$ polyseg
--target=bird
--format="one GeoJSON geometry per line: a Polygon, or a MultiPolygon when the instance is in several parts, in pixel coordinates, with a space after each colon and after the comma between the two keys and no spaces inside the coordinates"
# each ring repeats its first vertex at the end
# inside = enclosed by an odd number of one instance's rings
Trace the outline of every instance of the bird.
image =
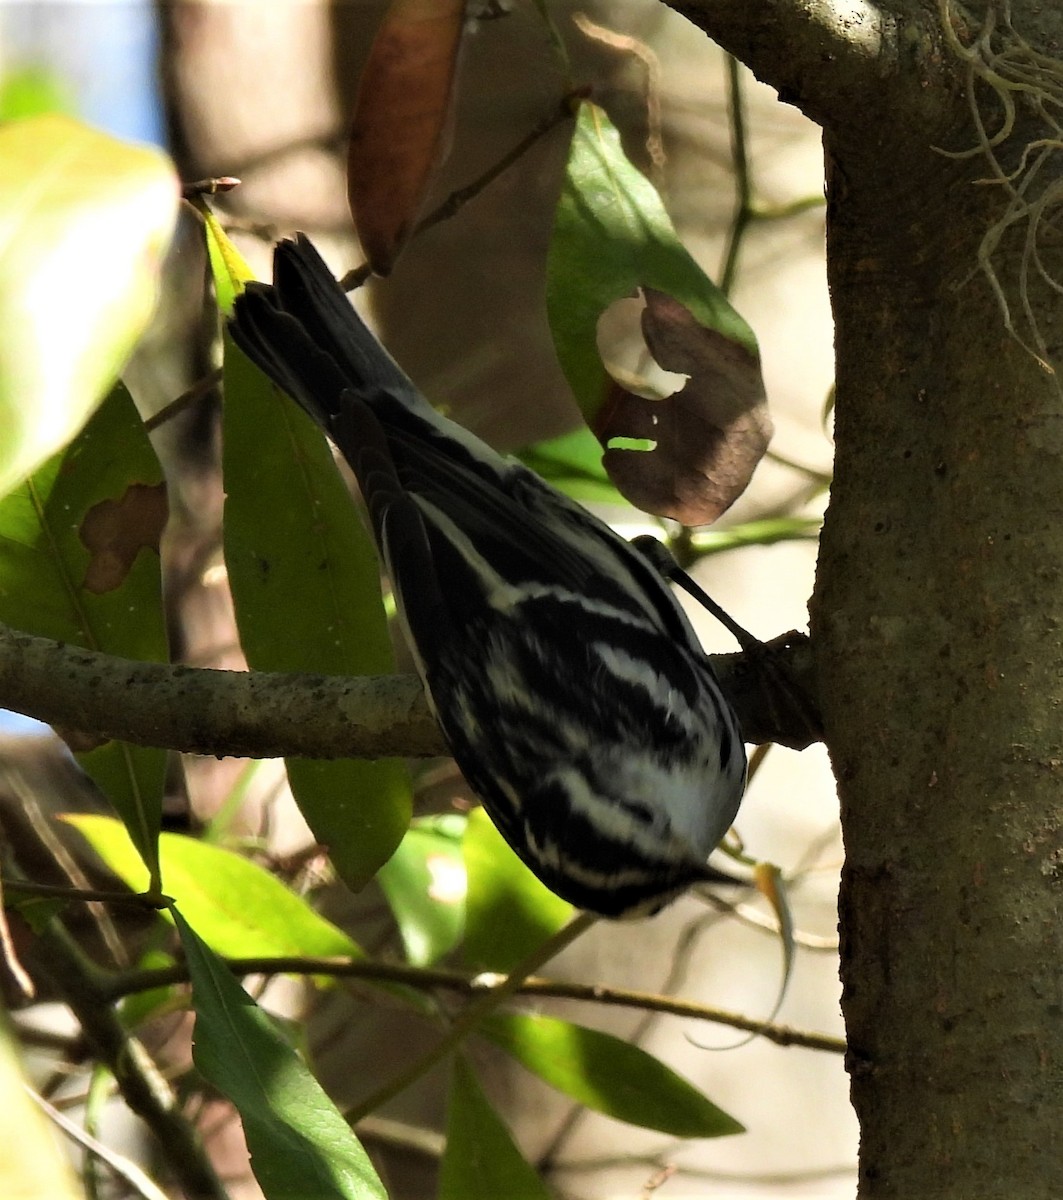
{"type": "Polygon", "coordinates": [[[659,568],[603,521],[513,458],[504,456],[432,407],[368,328],[309,239],[302,233],[275,246],[272,283],[249,282],[235,302],[228,328],[236,345],[325,432],[353,470],[424,693],[453,758],[505,841],[547,888],[579,908],[613,919],[651,915],[696,883],[720,877],[706,862],[734,821],[745,787],[746,755],[737,719],[688,620],[659,568]]]}

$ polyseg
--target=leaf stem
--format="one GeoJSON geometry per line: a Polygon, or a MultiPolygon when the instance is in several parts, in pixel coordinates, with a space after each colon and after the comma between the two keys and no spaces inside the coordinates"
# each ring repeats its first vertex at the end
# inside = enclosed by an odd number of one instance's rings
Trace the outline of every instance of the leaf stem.
{"type": "Polygon", "coordinates": [[[71,886],[55,885],[5,878],[3,882],[4,892],[59,899],[74,902],[102,902],[120,904],[132,904],[157,910],[172,907],[173,899],[159,892],[148,891],[140,893],[125,891],[80,888],[71,886]]]}

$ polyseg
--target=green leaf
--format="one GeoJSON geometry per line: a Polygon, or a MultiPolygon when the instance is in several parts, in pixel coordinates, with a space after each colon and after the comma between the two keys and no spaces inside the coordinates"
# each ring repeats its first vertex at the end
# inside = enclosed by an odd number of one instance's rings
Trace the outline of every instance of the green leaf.
{"type": "Polygon", "coordinates": [[[658,193],[624,154],[619,134],[603,110],[586,102],[580,108],[556,216],[547,265],[547,310],[558,358],[584,416],[590,421],[604,402],[609,381],[597,348],[598,317],[613,303],[647,286],[677,299],[703,324],[756,351],[754,334],[679,241],[658,193]]]}
{"type": "Polygon", "coordinates": [[[29,117],[0,126],[0,430],[0,496],[5,494],[69,440],[109,390],[156,306],[159,267],[173,228],[178,198],[177,182],[170,161],[157,150],[126,144],[63,115],[29,117]]]}
{"type": "Polygon", "coordinates": [[[447,1110],[446,1148],[441,1164],[438,1195],[439,1200],[549,1200],[551,1193],[534,1169],[522,1156],[509,1131],[485,1096],[475,1075],[463,1057],[458,1057],[455,1062],[447,1110]]]}
{"type": "MultiPolygon", "coordinates": [[[[329,956],[360,956],[361,950],[346,934],[312,909],[308,903],[264,869],[236,853],[184,836],[164,832],[159,840],[163,890],[173,898],[215,952],[230,957],[329,956]]],[[[121,824],[108,817],[88,814],[66,814],[63,819],[80,831],[99,855],[134,892],[145,891],[149,878],[121,824]]]]}
{"type": "Polygon", "coordinates": [[[585,1106],[621,1121],[682,1138],[707,1138],[744,1132],[743,1126],[708,1100],[700,1091],[652,1055],[612,1035],[542,1015],[492,1013],[479,1025],[479,1031],[544,1081],[585,1106]]]}
{"type": "Polygon", "coordinates": [[[233,1102],[240,1113],[251,1157],[251,1166],[267,1200],[386,1200],[386,1192],[360,1143],[308,1069],[266,1016],[179,913],[174,913],[192,978],[192,995],[196,1018],[193,1041],[194,1063],[203,1076],[233,1102]]]}
{"type": "MultiPolygon", "coordinates": [[[[295,403],[280,394],[227,338],[225,358],[224,475],[227,495],[224,518],[225,554],[242,646],[252,669],[354,675],[391,673],[395,667],[381,598],[376,554],[320,431],[295,403]]],[[[393,853],[410,823],[411,791],[406,767],[399,759],[330,761],[288,760],[289,781],[298,804],[316,838],[327,846],[336,870],[349,886],[358,891],[393,853]]]]}
{"type": "Polygon", "coordinates": [[[584,426],[576,431],[526,447],[517,456],[549,483],[571,497],[585,503],[620,505],[630,509],[630,505],[609,479],[602,464],[602,447],[590,429],[584,426]]]}
{"type": "MultiPolygon", "coordinates": [[[[160,467],[127,391],[119,384],[66,451],[55,455],[0,501],[0,620],[14,628],[102,652],[143,661],[167,661],[168,649],[162,602],[158,543],[168,511],[160,467]]],[[[160,823],[166,752],[111,742],[80,756],[80,762],[114,804],[148,865],[155,863],[155,841],[160,823]]]]}
{"type": "Polygon", "coordinates": [[[467,964],[473,969],[508,972],[570,920],[574,911],[572,906],[549,891],[528,869],[502,839],[483,809],[475,809],[469,817],[463,845],[468,882],[464,952],[467,964]]]}
{"type": "Polygon", "coordinates": [[[425,967],[436,962],[457,944],[463,932],[466,877],[461,843],[467,821],[456,813],[415,820],[394,855],[380,870],[378,879],[398,924],[409,963],[425,967]]]}

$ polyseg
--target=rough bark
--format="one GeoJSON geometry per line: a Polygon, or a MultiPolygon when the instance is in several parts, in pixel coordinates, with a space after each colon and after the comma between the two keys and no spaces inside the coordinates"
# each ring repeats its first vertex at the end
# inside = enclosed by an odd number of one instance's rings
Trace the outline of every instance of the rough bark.
{"type": "Polygon", "coordinates": [[[1058,935],[1061,901],[1057,868],[1061,734],[1053,712],[1063,698],[1058,623],[1063,544],[1054,526],[1063,498],[1057,433],[1061,402],[1052,382],[1005,331],[993,297],[980,276],[956,288],[963,264],[971,264],[989,213],[971,201],[970,179],[945,180],[926,156],[900,197],[880,159],[841,150],[850,182],[833,202],[830,273],[838,324],[837,474],[813,610],[830,749],[839,783],[847,858],[842,890],[843,972],[854,1098],[861,1120],[864,1195],[1058,1195],[1063,1184],[1063,1160],[1044,1151],[1058,1143],[1060,1129],[1058,935]]]}
{"type": "MultiPolygon", "coordinates": [[[[219,670],[132,661],[0,627],[0,708],[20,712],[61,729],[69,741],[83,750],[111,739],[203,756],[261,758],[436,757],[447,749],[416,675],[350,677],[219,670]]],[[[790,633],[749,652],[709,656],[737,717],[746,743],[773,742],[801,749],[822,737],[819,716],[812,701],[814,663],[807,637],[790,633]]]]}
{"type": "MultiPolygon", "coordinates": [[[[1054,1197],[1063,1193],[1059,947],[1063,898],[1060,881],[1063,666],[1059,632],[1063,544],[1057,518],[1063,507],[1060,385],[1006,330],[998,302],[976,262],[982,237],[1004,211],[1006,188],[977,184],[990,172],[984,158],[948,159],[932,147],[975,143],[962,64],[941,37],[936,5],[879,4],[872,14],[887,35],[877,57],[838,41],[820,61],[831,82],[815,77],[815,57],[824,54],[824,5],[756,3],[741,7],[705,0],[684,9],[825,124],[828,173],[828,268],[837,328],[836,475],[823,537],[812,618],[828,744],[838,781],[846,851],[841,901],[842,969],[853,1099],[861,1125],[860,1197],[1054,1197]],[[783,29],[795,30],[798,43],[780,44],[783,29]]],[[[1013,22],[1034,49],[1058,57],[1059,12],[1016,1],[1013,22]]],[[[1019,323],[1024,222],[1017,222],[993,256],[1005,295],[1019,323]]],[[[1058,351],[1063,300],[1031,271],[1029,309],[1058,351]]],[[[999,151],[1006,167],[1018,165],[1021,147],[1047,131],[1021,99],[1015,133],[999,151]]],[[[1061,274],[1059,236],[1042,229],[1041,256],[1061,274]]],[[[1002,109],[988,87],[973,91],[995,129],[1002,109]]],[[[1058,164],[1048,159],[1033,192],[1058,180],[1058,164]]]]}

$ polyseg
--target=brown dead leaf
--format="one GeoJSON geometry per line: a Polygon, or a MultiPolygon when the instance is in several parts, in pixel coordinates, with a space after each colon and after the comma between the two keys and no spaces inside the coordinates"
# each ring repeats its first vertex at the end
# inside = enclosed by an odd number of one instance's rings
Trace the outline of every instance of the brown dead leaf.
{"type": "Polygon", "coordinates": [[[80,540],[91,554],[83,584],[86,590],[95,594],[102,594],[118,588],[125,580],[140,550],[146,548],[157,550],[162,532],[168,517],[168,507],[165,485],[132,484],[118,500],[105,500],[93,506],[85,515],[79,531],[80,540]]]}
{"type": "Polygon", "coordinates": [[[616,383],[594,421],[594,431],[605,448],[603,465],[618,490],[639,509],[689,525],[707,524],[717,519],[745,489],[770,440],[772,429],[758,356],[734,340],[699,323],[687,308],[666,294],[645,287],[646,307],[642,315],[643,334],[654,359],[665,370],[690,376],[684,388],[664,399],[650,399],[632,394],[616,383]],[[610,442],[619,437],[646,439],[656,443],[652,451],[610,447],[610,442]]]}
{"type": "Polygon", "coordinates": [[[348,202],[363,250],[375,274],[387,276],[414,225],[433,173],[441,160],[465,12],[464,0],[393,0],[375,37],[359,86],[348,151],[348,202]]]}

